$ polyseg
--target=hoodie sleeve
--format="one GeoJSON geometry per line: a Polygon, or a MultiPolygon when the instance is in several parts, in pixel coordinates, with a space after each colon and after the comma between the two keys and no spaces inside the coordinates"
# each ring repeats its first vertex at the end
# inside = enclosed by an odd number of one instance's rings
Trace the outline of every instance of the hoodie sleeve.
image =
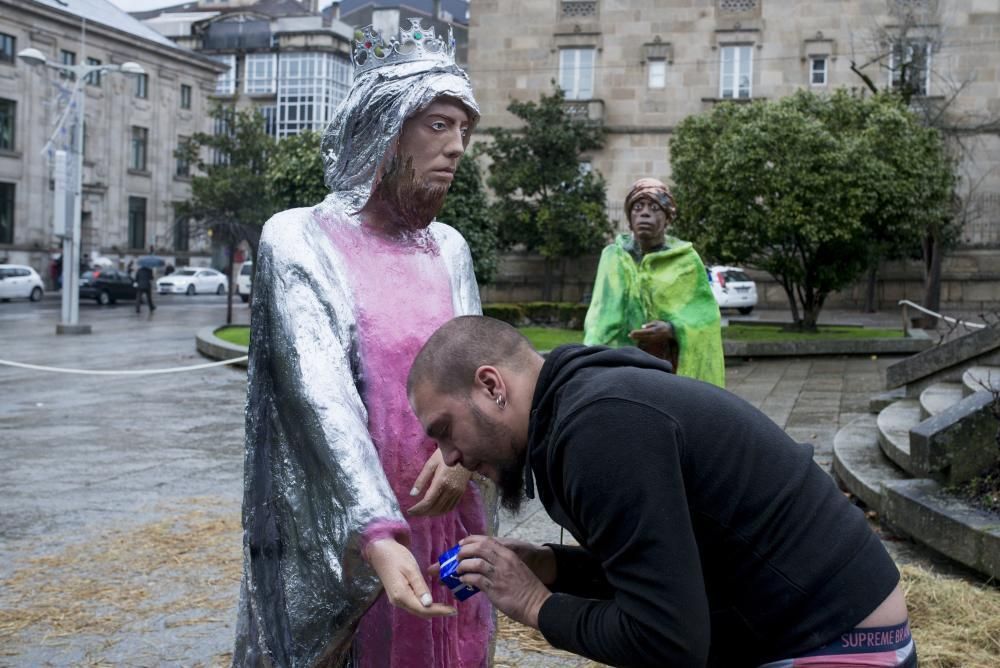
{"type": "Polygon", "coordinates": [[[554,493],[576,526],[592,558],[600,563],[613,596],[610,600],[596,600],[563,593],[552,594],[539,613],[539,627],[545,638],[555,646],[601,662],[623,666],[703,666],[708,658],[710,634],[709,613],[699,555],[688,508],[682,472],[682,442],[675,422],[652,408],[621,399],[602,399],[580,408],[554,429],[550,474],[554,493]]]}

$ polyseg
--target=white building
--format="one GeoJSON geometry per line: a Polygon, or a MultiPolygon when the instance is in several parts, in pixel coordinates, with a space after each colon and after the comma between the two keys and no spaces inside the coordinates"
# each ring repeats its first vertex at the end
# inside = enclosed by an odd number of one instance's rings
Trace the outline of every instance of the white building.
{"type": "MultiPolygon", "coordinates": [[[[183,138],[211,128],[206,125],[208,96],[214,93],[216,76],[223,68],[214,61],[177,45],[104,0],[69,0],[65,5],[57,0],[0,0],[0,259],[32,265],[44,275],[59,243],[53,232],[53,198],[51,160],[43,152],[63,109],[59,99],[74,83],[50,68],[26,65],[16,55],[26,47],[40,50],[52,64],[120,64],[131,60],[143,66],[146,75],[135,77],[116,73],[90,79],[83,87],[86,100],[82,211],[81,253],[106,256],[122,264],[151,246],[185,264],[194,255],[199,263],[207,263],[208,249],[188,239],[184,229],[174,224],[174,202],[188,198],[190,184],[172,152],[183,138]],[[81,40],[85,16],[86,40],[81,40]]],[[[56,145],[70,145],[72,133],[56,136],[56,145]]]]}

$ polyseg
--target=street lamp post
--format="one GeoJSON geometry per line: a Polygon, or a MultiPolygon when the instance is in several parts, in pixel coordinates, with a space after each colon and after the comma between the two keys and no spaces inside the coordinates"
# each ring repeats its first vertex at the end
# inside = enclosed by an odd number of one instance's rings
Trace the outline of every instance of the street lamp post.
{"type": "MultiPolygon", "coordinates": [[[[86,94],[85,87],[87,78],[93,73],[118,72],[139,76],[145,72],[140,65],[131,61],[120,65],[85,65],[85,36],[81,41],[81,63],[72,65],[49,63],[42,52],[34,48],[26,48],[18,53],[18,58],[29,65],[40,65],[74,75],[74,85],[71,100],[58,124],[54,135],[46,145],[46,150],[64,124],[70,111],[74,106],[73,99],[79,97],[79,102],[75,104],[75,129],[73,150],[76,154],[72,220],[71,227],[63,224],[62,247],[62,274],[61,319],[56,329],[58,334],[77,334],[90,333],[90,326],[79,324],[79,271],[84,153],[84,129],[86,94]]],[[[64,196],[57,187],[55,197],[64,196]]],[[[54,211],[60,211],[62,207],[57,204],[54,211]]]]}

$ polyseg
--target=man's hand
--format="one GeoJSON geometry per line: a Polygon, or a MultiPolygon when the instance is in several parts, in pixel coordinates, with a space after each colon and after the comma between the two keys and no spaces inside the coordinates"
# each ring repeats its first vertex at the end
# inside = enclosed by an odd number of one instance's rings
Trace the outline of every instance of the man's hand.
{"type": "Polygon", "coordinates": [[[557,570],[555,555],[550,547],[542,545],[536,545],[523,540],[508,538],[497,538],[498,542],[515,553],[529,568],[542,583],[547,586],[556,582],[557,570]]]}
{"type": "Polygon", "coordinates": [[[428,587],[412,553],[405,547],[391,537],[374,541],[368,545],[366,553],[369,562],[377,573],[390,603],[419,617],[427,619],[437,617],[458,614],[453,607],[433,602],[428,587]]]}
{"type": "Polygon", "coordinates": [[[477,587],[488,597],[495,607],[509,617],[523,624],[537,629],[539,609],[552,594],[518,555],[495,539],[483,536],[470,536],[460,541],[461,548],[458,554],[460,562],[456,571],[462,582],[477,587]]]}
{"type": "Polygon", "coordinates": [[[422,500],[409,509],[408,514],[419,516],[430,516],[443,514],[450,511],[458,504],[466,490],[472,473],[458,465],[451,467],[445,466],[440,449],[435,449],[434,453],[427,460],[416,480],[410,494],[416,497],[426,486],[427,490],[422,500]]]}

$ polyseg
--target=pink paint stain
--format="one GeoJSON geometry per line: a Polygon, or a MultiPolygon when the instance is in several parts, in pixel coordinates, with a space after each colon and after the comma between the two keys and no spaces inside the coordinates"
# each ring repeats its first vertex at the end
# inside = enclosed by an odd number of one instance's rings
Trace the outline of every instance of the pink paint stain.
{"type": "MultiPolygon", "coordinates": [[[[404,513],[423,497],[408,495],[414,481],[436,446],[426,435],[410,407],[406,393],[406,377],[417,352],[436,329],[454,316],[451,285],[445,264],[429,233],[420,233],[421,243],[414,239],[398,240],[385,238],[346,220],[329,218],[322,221],[326,234],[345,261],[358,323],[363,377],[362,397],[369,414],[369,429],[389,482],[404,513]]],[[[492,621],[488,599],[481,594],[459,604],[436,578],[426,578],[434,601],[457,605],[458,616],[423,620],[394,607],[381,595],[361,620],[356,639],[360,667],[373,668],[392,666],[448,666],[477,667],[486,665],[492,621]]],[[[435,562],[438,556],[467,535],[486,533],[485,517],[477,488],[472,483],[456,509],[440,517],[407,517],[411,535],[410,547],[422,569],[435,562]]],[[[367,541],[387,533],[385,522],[374,522],[365,533],[367,541]]]]}

